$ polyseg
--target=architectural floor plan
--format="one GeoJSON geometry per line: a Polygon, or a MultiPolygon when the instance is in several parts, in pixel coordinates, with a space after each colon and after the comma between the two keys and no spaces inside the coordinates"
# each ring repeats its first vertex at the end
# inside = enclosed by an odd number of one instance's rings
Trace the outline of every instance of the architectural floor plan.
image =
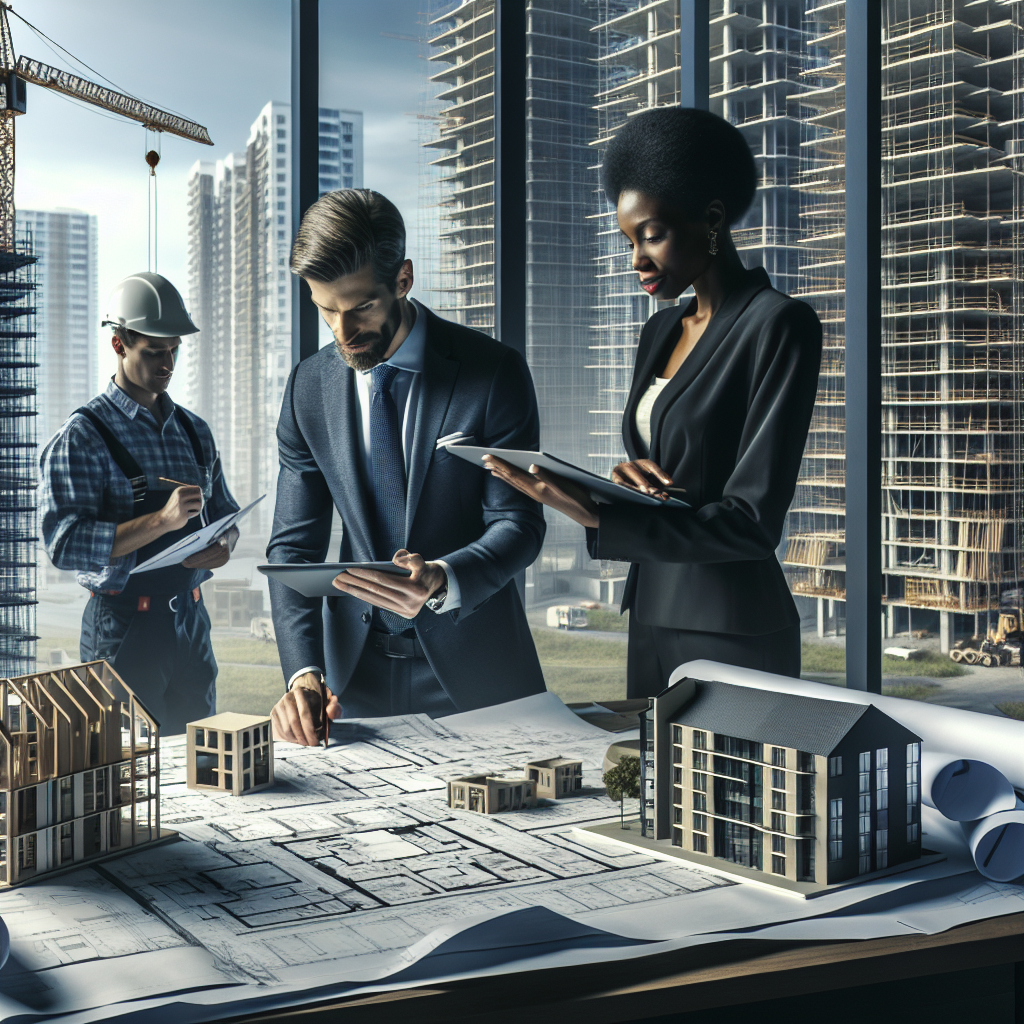
{"type": "MultiPolygon", "coordinates": [[[[162,747],[161,819],[181,839],[0,895],[0,914],[11,932],[11,959],[0,974],[0,1019],[26,1022],[65,1012],[71,1022],[109,1019],[124,1002],[149,1021],[211,1020],[228,1005],[265,1006],[347,986],[384,983],[428,951],[478,922],[537,912],[609,933],[624,943],[689,944],[744,927],[773,925],[799,917],[816,917],[870,895],[868,891],[808,908],[784,895],[734,883],[720,875],[660,859],[576,830],[578,826],[618,819],[619,809],[599,787],[603,754],[615,737],[584,723],[547,694],[518,703],[521,714],[490,710],[433,722],[423,716],[335,724],[329,749],[277,745],[274,788],[242,796],[185,789],[185,737],[167,738],[162,747]],[[533,809],[487,816],[447,808],[445,778],[484,772],[515,772],[528,760],[561,756],[583,759],[583,794],[533,809]]],[[[977,874],[963,880],[957,905],[977,918],[1018,908],[1020,887],[1004,887],[998,899],[983,899],[977,874]]],[[[579,953],[592,960],[633,954],[621,948],[579,953]]]]}

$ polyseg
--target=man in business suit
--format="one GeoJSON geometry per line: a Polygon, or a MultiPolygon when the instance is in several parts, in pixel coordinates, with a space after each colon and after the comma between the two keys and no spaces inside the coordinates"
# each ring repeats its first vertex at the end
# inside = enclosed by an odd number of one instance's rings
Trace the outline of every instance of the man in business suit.
{"type": "Polygon", "coordinates": [[[405,258],[405,229],[400,213],[383,195],[366,189],[327,193],[306,213],[292,246],[291,269],[304,280],[337,342],[295,367],[286,388],[277,432],[281,467],[268,561],[282,563],[326,561],[333,509],[337,508],[344,526],[339,561],[391,561],[412,571],[408,578],[369,570],[348,570],[335,579],[338,598],[309,599],[273,580],[270,584],[274,623],[288,690],[272,711],[276,736],[314,745],[322,679],[328,684],[328,716],[364,717],[421,712],[435,717],[543,692],[545,685],[514,577],[538,555],[546,528],[538,504],[442,447],[447,441],[535,450],[540,436],[536,400],[526,361],[517,352],[474,330],[440,319],[409,295],[414,280],[412,263],[405,258]]]}

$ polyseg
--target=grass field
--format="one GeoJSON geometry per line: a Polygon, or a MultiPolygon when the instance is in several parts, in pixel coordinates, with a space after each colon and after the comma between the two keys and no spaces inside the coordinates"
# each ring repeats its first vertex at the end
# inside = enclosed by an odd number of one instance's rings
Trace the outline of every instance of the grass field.
{"type": "Polygon", "coordinates": [[[615,609],[587,609],[587,616],[588,621],[587,630],[593,630],[611,632],[628,632],[629,613],[621,614],[615,609]]]}
{"type": "MultiPolygon", "coordinates": [[[[883,676],[920,676],[932,678],[954,678],[970,674],[967,670],[943,655],[931,652],[926,652],[910,661],[883,655],[883,676]]],[[[846,655],[843,647],[826,644],[803,643],[802,648],[802,672],[809,674],[827,672],[846,672],[846,655]]]]}
{"type": "Polygon", "coordinates": [[[997,708],[1004,714],[1011,718],[1024,721],[1024,701],[1012,701],[997,705],[997,708]]]}

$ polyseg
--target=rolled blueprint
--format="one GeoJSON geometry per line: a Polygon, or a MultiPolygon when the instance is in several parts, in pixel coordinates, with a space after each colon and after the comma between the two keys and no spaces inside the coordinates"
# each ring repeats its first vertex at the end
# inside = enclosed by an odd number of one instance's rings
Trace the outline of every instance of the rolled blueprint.
{"type": "Polygon", "coordinates": [[[988,879],[998,882],[1010,882],[1024,876],[1024,802],[1017,800],[1015,809],[995,812],[978,821],[961,822],[962,829],[978,871],[988,879]]]}
{"type": "Polygon", "coordinates": [[[1004,774],[987,762],[974,759],[957,759],[948,754],[926,750],[922,751],[921,771],[922,777],[922,801],[953,821],[972,822],[1000,811],[1013,810],[1017,802],[1013,788],[1004,774]]]}

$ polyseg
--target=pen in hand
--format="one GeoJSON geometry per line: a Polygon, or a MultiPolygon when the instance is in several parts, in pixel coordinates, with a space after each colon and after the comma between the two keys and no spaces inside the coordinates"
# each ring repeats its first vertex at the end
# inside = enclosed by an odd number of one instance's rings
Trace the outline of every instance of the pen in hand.
{"type": "Polygon", "coordinates": [[[320,686],[321,709],[320,712],[320,723],[317,730],[319,739],[325,749],[329,744],[329,725],[330,721],[328,713],[328,692],[325,679],[321,675],[320,686]]]}

